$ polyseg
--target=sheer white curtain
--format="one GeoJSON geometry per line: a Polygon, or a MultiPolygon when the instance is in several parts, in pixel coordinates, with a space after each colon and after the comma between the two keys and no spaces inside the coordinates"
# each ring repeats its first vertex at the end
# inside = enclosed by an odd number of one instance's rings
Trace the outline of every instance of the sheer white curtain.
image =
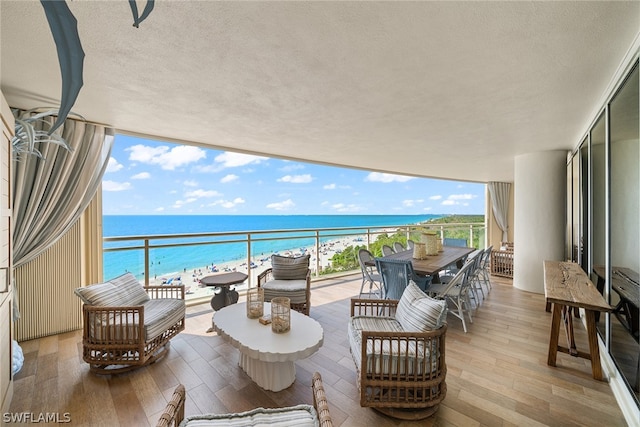
{"type": "MultiPolygon", "coordinates": [[[[36,147],[42,154],[44,159],[31,155],[26,155],[13,162],[13,262],[15,268],[33,260],[51,246],[69,230],[89,204],[98,189],[108,162],[113,142],[113,129],[104,126],[67,118],[62,129],[62,136],[72,148],[71,152],[58,145],[50,143],[43,143],[36,147]]],[[[17,284],[17,288],[26,284],[17,284]]],[[[51,124],[54,118],[49,117],[51,124]]]]}
{"type": "Polygon", "coordinates": [[[489,182],[488,185],[494,216],[498,225],[503,232],[502,241],[508,241],[508,214],[511,184],[503,182],[489,182]]]}

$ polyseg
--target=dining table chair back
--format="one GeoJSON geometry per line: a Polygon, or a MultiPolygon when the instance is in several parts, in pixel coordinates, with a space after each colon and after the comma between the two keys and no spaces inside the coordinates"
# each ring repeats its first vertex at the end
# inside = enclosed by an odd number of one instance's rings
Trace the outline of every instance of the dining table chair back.
{"type": "Polygon", "coordinates": [[[398,242],[394,242],[393,247],[394,251],[397,253],[405,251],[406,249],[403,245],[402,243],[398,242]]]}
{"type": "Polygon", "coordinates": [[[458,238],[444,238],[443,241],[443,245],[448,246],[467,247],[467,241],[466,239],[458,238]]]}
{"type": "Polygon", "coordinates": [[[383,257],[384,256],[387,256],[393,254],[394,252],[391,246],[387,245],[382,245],[382,249],[381,247],[383,257]]]}
{"type": "Polygon", "coordinates": [[[410,261],[406,260],[400,260],[376,258],[375,261],[377,269],[381,276],[382,280],[385,298],[390,299],[399,300],[412,277],[413,268],[410,261]]]}
{"type": "Polygon", "coordinates": [[[376,258],[375,261],[377,269],[382,279],[383,291],[386,299],[400,299],[404,290],[408,285],[409,281],[413,280],[419,288],[425,291],[431,283],[431,277],[416,275],[410,260],[401,260],[381,258],[376,258]]]}
{"type": "Polygon", "coordinates": [[[434,298],[443,299],[453,304],[455,308],[448,312],[459,318],[462,322],[464,333],[468,332],[464,314],[467,314],[470,322],[473,323],[471,312],[471,305],[469,295],[471,284],[471,273],[476,264],[473,260],[469,260],[456,274],[448,283],[433,284],[428,288],[427,293],[434,298]]]}
{"type": "Polygon", "coordinates": [[[412,251],[415,245],[415,242],[413,240],[409,239],[407,241],[407,249],[412,249],[412,251]]]}
{"type": "Polygon", "coordinates": [[[365,285],[369,285],[368,293],[370,296],[375,295],[382,299],[383,297],[382,280],[380,275],[376,270],[374,266],[367,265],[367,263],[375,262],[372,253],[366,249],[362,248],[358,251],[358,261],[361,269],[362,277],[362,282],[359,295],[360,299],[364,293],[365,285]]]}

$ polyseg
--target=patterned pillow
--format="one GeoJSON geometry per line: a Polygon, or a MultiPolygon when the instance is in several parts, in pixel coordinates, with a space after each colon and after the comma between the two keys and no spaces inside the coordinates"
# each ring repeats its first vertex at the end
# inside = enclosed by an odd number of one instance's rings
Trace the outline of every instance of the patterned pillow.
{"type": "Polygon", "coordinates": [[[109,281],[79,288],[74,291],[81,299],[85,304],[99,306],[110,306],[114,307],[121,306],[137,306],[149,301],[149,297],[141,283],[130,273],[126,273],[109,281]]]}
{"type": "Polygon", "coordinates": [[[208,414],[187,416],[180,424],[180,427],[248,427],[253,426],[290,427],[294,426],[299,427],[317,427],[319,423],[316,410],[313,406],[305,404],[300,404],[292,407],[276,408],[258,408],[243,412],[227,414],[208,414]]]}
{"type": "Polygon", "coordinates": [[[395,318],[402,326],[404,331],[419,332],[423,332],[433,330],[440,328],[445,321],[447,313],[447,301],[434,299],[425,294],[412,280],[403,292],[397,308],[395,318]]]}
{"type": "Polygon", "coordinates": [[[279,280],[295,280],[306,279],[307,273],[309,266],[310,255],[309,254],[299,257],[288,257],[277,255],[272,255],[271,261],[273,278],[279,280]]]}

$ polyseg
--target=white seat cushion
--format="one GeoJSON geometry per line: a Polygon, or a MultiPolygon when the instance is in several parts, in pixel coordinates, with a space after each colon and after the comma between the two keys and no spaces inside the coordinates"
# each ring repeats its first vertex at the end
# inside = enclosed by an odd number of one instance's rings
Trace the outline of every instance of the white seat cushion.
{"type": "Polygon", "coordinates": [[[260,427],[264,426],[281,427],[318,427],[319,423],[316,411],[312,405],[298,405],[293,407],[267,409],[263,408],[257,408],[246,412],[227,414],[211,414],[191,416],[187,417],[180,423],[180,427],[246,427],[251,426],[260,427]]]}
{"type": "Polygon", "coordinates": [[[272,298],[277,297],[282,297],[284,296],[290,298],[291,303],[302,303],[306,302],[307,283],[306,279],[284,280],[275,279],[268,281],[262,285],[264,292],[264,298],[266,302],[271,301],[272,298]]]}

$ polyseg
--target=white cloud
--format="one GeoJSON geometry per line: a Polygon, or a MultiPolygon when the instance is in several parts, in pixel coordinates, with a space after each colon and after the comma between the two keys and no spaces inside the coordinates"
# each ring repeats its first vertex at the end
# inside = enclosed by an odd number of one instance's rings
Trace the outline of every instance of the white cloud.
{"type": "Polygon", "coordinates": [[[402,205],[406,207],[412,207],[416,205],[416,204],[420,204],[424,202],[424,200],[422,199],[418,199],[414,200],[410,199],[407,199],[402,201],[402,205]]]}
{"type": "Polygon", "coordinates": [[[291,199],[287,199],[287,200],[280,202],[276,202],[266,205],[267,208],[276,210],[281,211],[289,210],[295,206],[295,204],[291,199]]]}
{"type": "Polygon", "coordinates": [[[166,209],[163,207],[159,207],[154,210],[157,212],[162,212],[166,209]]]}
{"type": "Polygon", "coordinates": [[[206,152],[200,148],[192,146],[181,145],[170,148],[166,146],[152,147],[138,144],[125,149],[130,152],[129,160],[149,164],[158,165],[165,170],[175,170],[175,168],[194,163],[206,157],[206,152]]]}
{"type": "Polygon", "coordinates": [[[290,163],[292,164],[288,164],[279,169],[280,171],[285,172],[291,172],[297,170],[304,169],[305,167],[304,165],[297,163],[290,163]]]}
{"type": "Polygon", "coordinates": [[[144,179],[148,179],[152,176],[147,172],[142,172],[132,176],[131,179],[140,179],[140,180],[144,179]]]}
{"type": "Polygon", "coordinates": [[[107,167],[105,172],[108,173],[112,172],[116,172],[122,169],[124,166],[118,162],[115,158],[111,157],[110,156],[107,167]]]}
{"type": "Polygon", "coordinates": [[[222,195],[220,193],[214,190],[205,190],[200,189],[191,191],[185,193],[185,197],[194,199],[203,198],[217,197],[222,195]]]}
{"type": "Polygon", "coordinates": [[[453,200],[469,200],[477,197],[476,195],[468,194],[455,194],[448,196],[448,199],[453,200]]]}
{"type": "Polygon", "coordinates": [[[303,183],[308,183],[312,181],[313,179],[311,175],[309,174],[306,174],[302,175],[286,175],[276,180],[279,182],[285,182],[298,184],[303,183]]]}
{"type": "Polygon", "coordinates": [[[429,200],[438,200],[442,199],[442,196],[440,195],[437,195],[429,197],[429,200]]]}
{"type": "Polygon", "coordinates": [[[387,183],[396,182],[406,182],[415,178],[411,177],[392,174],[375,172],[370,172],[364,181],[377,182],[387,183]]]}
{"type": "Polygon", "coordinates": [[[336,184],[334,183],[330,184],[328,184],[323,186],[323,189],[330,190],[332,190],[336,188],[336,184]]]}
{"type": "Polygon", "coordinates": [[[229,174],[220,179],[221,184],[222,183],[227,183],[232,182],[238,179],[239,178],[237,175],[233,174],[229,174]]]}
{"type": "Polygon", "coordinates": [[[128,190],[132,188],[131,184],[128,182],[119,182],[107,180],[102,182],[102,187],[103,191],[108,191],[112,192],[123,191],[128,190]]]}
{"type": "Polygon", "coordinates": [[[213,203],[212,205],[214,206],[218,205],[223,207],[224,208],[231,209],[236,207],[237,205],[246,203],[245,202],[245,200],[239,197],[231,201],[225,200],[219,200],[213,203]]]}
{"type": "Polygon", "coordinates": [[[338,203],[333,205],[332,206],[333,209],[339,212],[358,212],[362,210],[362,208],[354,204],[349,204],[347,205],[342,203],[338,203]]]}
{"type": "Polygon", "coordinates": [[[244,166],[251,164],[258,164],[265,160],[268,160],[268,157],[259,156],[251,155],[240,153],[228,152],[224,152],[215,157],[214,161],[219,164],[220,168],[228,168],[244,166]]]}
{"type": "Polygon", "coordinates": [[[183,186],[184,185],[188,187],[197,187],[199,185],[197,181],[193,180],[187,180],[183,182],[183,186]]]}
{"type": "Polygon", "coordinates": [[[473,199],[477,197],[476,195],[468,194],[453,194],[448,196],[446,200],[444,200],[441,204],[446,206],[459,205],[465,206],[469,206],[468,202],[459,202],[462,200],[469,200],[473,199]]]}

